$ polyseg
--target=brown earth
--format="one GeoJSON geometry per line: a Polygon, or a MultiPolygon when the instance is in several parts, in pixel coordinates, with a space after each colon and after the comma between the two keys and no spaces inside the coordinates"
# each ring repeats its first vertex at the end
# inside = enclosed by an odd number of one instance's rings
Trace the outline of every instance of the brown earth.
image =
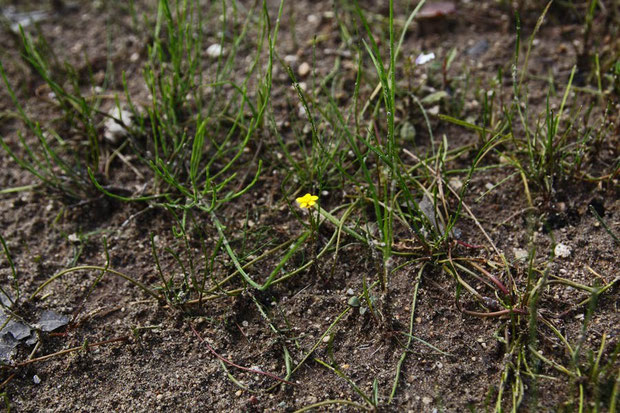
{"type": "MultiPolygon", "coordinates": [[[[387,403],[409,328],[411,306],[421,262],[412,262],[392,272],[386,293],[375,292],[378,316],[347,306],[349,298],[377,279],[377,260],[367,248],[346,238],[335,261],[329,253],[313,267],[263,293],[248,289],[235,297],[220,297],[198,304],[163,306],[121,278],[106,274],[89,295],[99,271],[78,271],[57,279],[37,299],[20,303],[14,312],[32,324],[46,308],[76,319],[55,333],[40,333],[38,347],[20,346],[14,364],[69,348],[118,338],[122,340],[3,370],[0,379],[11,411],[292,411],[323,400],[342,399],[365,403],[347,382],[314,359],[336,366],[367,395],[372,395],[375,380],[382,411],[481,411],[494,408],[501,376],[508,360],[501,340],[510,330],[507,318],[477,316],[460,311],[455,302],[455,281],[438,266],[422,268],[413,323],[413,340],[404,363],[394,401],[387,403]],[[285,377],[285,347],[295,365],[317,346],[288,384],[222,363],[200,340],[204,339],[221,356],[236,364],[285,377]]],[[[0,194],[0,233],[6,239],[18,272],[22,296],[27,297],[52,275],[75,265],[104,265],[103,236],[107,241],[111,267],[153,287],[159,283],[149,237],[155,235],[163,273],[176,276],[180,293],[180,266],[164,248],[180,252],[182,262],[189,262],[184,242],[172,233],[169,213],[143,204],[126,204],[98,196],[77,203],[39,189],[0,194]]],[[[475,172],[465,202],[507,260],[517,285],[526,285],[528,264],[515,258],[515,249],[537,250],[534,267],[587,286],[610,284],[617,276],[618,246],[587,208],[593,204],[613,231],[618,232],[620,217],[616,177],[594,181],[558,178],[549,197],[532,187],[534,208],[529,208],[520,176],[513,176],[478,200],[488,188],[514,173],[499,167],[475,172]],[[549,259],[554,243],[567,244],[572,250],[569,257],[549,259]]],[[[515,38],[513,11],[492,1],[458,3],[455,15],[430,23],[414,24],[402,48],[403,62],[410,62],[422,52],[433,51],[437,57],[435,69],[402,67],[397,76],[414,89],[429,75],[419,97],[443,88],[440,64],[454,47],[458,51],[448,74],[450,101],[440,103],[440,111],[477,121],[484,92],[492,87],[501,68],[504,93],[510,97],[515,38]]],[[[109,61],[114,69],[104,92],[123,94],[120,73],[125,70],[132,95],[147,100],[140,69],[153,28],[136,29],[125,2],[78,2],[61,11],[52,11],[48,3],[4,1],[0,7],[49,10],[48,17],[27,29],[44,37],[60,62],[66,60],[86,75],[90,69],[101,85],[109,61]]],[[[236,246],[255,256],[303,231],[289,195],[294,191],[278,156],[279,146],[270,128],[255,146],[265,164],[260,180],[248,193],[220,213],[236,246]]],[[[328,75],[340,57],[339,82],[343,105],[350,98],[356,71],[355,57],[343,52],[335,13],[352,14],[345,4],[332,9],[332,2],[286,2],[277,51],[282,58],[291,54],[294,71],[304,61],[312,64],[317,81],[328,75]]],[[[549,284],[541,295],[539,307],[572,344],[583,340],[584,353],[598,350],[605,336],[601,364],[608,363],[618,345],[618,285],[602,294],[585,330],[581,330],[589,307],[577,305],[590,295],[563,284],[549,284]]],[[[554,5],[534,44],[527,84],[534,113],[543,113],[550,79],[560,98],[582,50],[582,19],[554,5]]],[[[21,58],[19,38],[5,27],[0,33],[0,58],[26,112],[42,122],[60,123],[42,81],[21,58]]],[[[543,364],[539,373],[556,379],[524,380],[527,391],[520,411],[569,411],[579,392],[575,381],[543,364]]],[[[274,79],[271,110],[286,139],[305,126],[298,114],[298,97],[284,68],[279,63],[274,79]]],[[[464,213],[457,225],[464,243],[484,248],[455,245],[453,254],[486,262],[501,262],[474,221],[464,213]]],[[[398,126],[410,121],[418,132],[409,150],[419,155],[428,149],[429,135],[417,106],[404,95],[399,101],[398,126]]],[[[477,134],[430,116],[437,145],[445,135],[451,149],[477,142],[477,134]]],[[[597,16],[592,37],[603,62],[618,51],[617,36],[604,14],[597,16]]],[[[38,183],[34,177],[18,168],[5,151],[0,151],[0,190],[38,183]]],[[[0,133],[10,144],[17,144],[17,131],[25,129],[12,114],[16,110],[5,88],[0,88],[0,133]]],[[[589,166],[591,176],[603,176],[617,160],[618,126],[601,148],[600,159],[589,166]]],[[[118,187],[135,188],[141,182],[127,165],[114,159],[108,179],[118,187]]],[[[541,343],[547,357],[569,366],[570,360],[558,338],[547,330],[541,343]]],[[[523,45],[545,5],[522,2],[523,45]]],[[[335,188],[321,197],[322,208],[330,210],[343,203],[355,189],[335,188]]],[[[326,224],[303,250],[309,256],[328,241],[334,230],[326,224]]],[[[222,252],[215,261],[214,276],[220,280],[235,269],[222,252]]],[[[195,217],[206,230],[206,250],[215,246],[216,234],[207,216],[195,217]]],[[[413,251],[415,244],[402,229],[396,231],[396,250],[413,251]]],[[[378,27],[387,15],[387,6],[363,5],[378,27]]],[[[449,169],[468,169],[476,153],[469,151],[450,162],[449,169]]],[[[597,89],[591,72],[579,71],[577,87],[597,89]]],[[[279,260],[270,258],[253,267],[254,274],[268,274],[279,260]]],[[[2,255],[0,273],[3,287],[10,287],[10,268],[2,255]]],[[[153,20],[157,2],[146,2],[135,7],[153,20]]],[[[411,10],[405,2],[396,2],[397,20],[404,21],[411,10]]],[[[202,269],[201,240],[191,240],[192,253],[202,269]]],[[[618,125],[617,96],[613,96],[608,123],[618,125]]],[[[363,79],[362,93],[367,100],[376,84],[376,79],[363,79]]],[[[316,409],[355,411],[353,406],[331,405],[316,409]]],[[[208,39],[218,42],[216,24],[207,28],[208,39]]],[[[289,271],[305,261],[303,255],[286,264],[289,271]]],[[[477,312],[475,301],[463,298],[461,305],[477,312]]],[[[494,153],[484,160],[488,166],[502,162],[494,153]]],[[[479,282],[478,290],[492,298],[493,290],[479,282]]],[[[586,108],[597,96],[579,94],[586,108]]],[[[393,269],[407,262],[406,256],[394,258],[393,269]]],[[[510,282],[506,271],[496,271],[505,283],[510,282]]],[[[114,105],[111,99],[101,104],[106,111],[114,105]]],[[[587,400],[592,400],[593,388],[587,388],[587,400]]],[[[244,287],[240,278],[230,286],[244,287]]],[[[312,85],[312,73],[302,80],[312,85]]],[[[240,59],[253,50],[240,50],[240,59]]],[[[453,175],[464,181],[467,172],[453,175]]],[[[102,144],[108,155],[115,149],[102,144]]]]}

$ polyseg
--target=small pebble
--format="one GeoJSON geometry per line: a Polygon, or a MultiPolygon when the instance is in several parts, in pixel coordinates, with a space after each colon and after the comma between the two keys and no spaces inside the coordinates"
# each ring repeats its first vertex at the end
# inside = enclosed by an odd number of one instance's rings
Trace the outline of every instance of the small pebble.
{"type": "Polygon", "coordinates": [[[524,261],[528,259],[529,254],[527,250],[520,248],[513,248],[513,252],[514,256],[517,261],[524,261]]]}
{"type": "Polygon", "coordinates": [[[459,191],[463,186],[463,184],[462,182],[459,178],[453,177],[454,178],[450,178],[449,182],[448,182],[451,188],[452,187],[455,191],[459,191]]]}
{"type": "Polygon", "coordinates": [[[566,258],[570,256],[572,251],[570,247],[564,244],[560,243],[556,245],[554,250],[555,256],[562,258],[566,258]]]}
{"type": "Polygon", "coordinates": [[[223,47],[219,44],[213,44],[208,47],[206,52],[209,57],[213,58],[217,58],[221,56],[223,52],[223,47]]]}
{"type": "Polygon", "coordinates": [[[40,384],[41,382],[41,380],[38,375],[34,375],[33,378],[34,385],[35,384],[40,384]]]}
{"type": "Polygon", "coordinates": [[[318,24],[320,21],[320,17],[314,14],[309,14],[307,17],[307,22],[313,25],[318,24]]]}
{"type": "Polygon", "coordinates": [[[429,396],[424,396],[422,399],[422,403],[426,405],[430,404],[432,402],[432,398],[428,397],[429,396]]]}
{"type": "Polygon", "coordinates": [[[301,77],[305,77],[306,76],[310,73],[311,69],[311,66],[306,62],[302,62],[299,67],[298,69],[298,73],[301,77]]]}
{"type": "Polygon", "coordinates": [[[323,337],[322,341],[325,343],[328,343],[330,341],[331,337],[330,335],[325,335],[327,336],[323,337]]]}
{"type": "Polygon", "coordinates": [[[303,105],[300,104],[298,110],[298,116],[301,118],[305,118],[306,116],[306,110],[303,105]]]}

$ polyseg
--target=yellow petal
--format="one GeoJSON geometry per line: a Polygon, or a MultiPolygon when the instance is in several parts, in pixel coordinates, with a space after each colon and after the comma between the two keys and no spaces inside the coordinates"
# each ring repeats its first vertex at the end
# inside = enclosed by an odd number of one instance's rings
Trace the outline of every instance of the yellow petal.
{"type": "Polygon", "coordinates": [[[303,197],[296,198],[296,202],[298,203],[300,208],[309,208],[313,206],[316,202],[318,200],[318,196],[312,195],[310,193],[306,193],[303,197]]]}

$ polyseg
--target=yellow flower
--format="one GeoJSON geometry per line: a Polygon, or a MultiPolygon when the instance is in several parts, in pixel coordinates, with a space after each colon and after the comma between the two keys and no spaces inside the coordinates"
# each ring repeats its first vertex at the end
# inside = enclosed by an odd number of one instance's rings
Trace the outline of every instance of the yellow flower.
{"type": "Polygon", "coordinates": [[[313,207],[318,199],[318,196],[312,195],[309,192],[302,197],[296,198],[296,202],[298,203],[300,208],[309,208],[313,207]]]}

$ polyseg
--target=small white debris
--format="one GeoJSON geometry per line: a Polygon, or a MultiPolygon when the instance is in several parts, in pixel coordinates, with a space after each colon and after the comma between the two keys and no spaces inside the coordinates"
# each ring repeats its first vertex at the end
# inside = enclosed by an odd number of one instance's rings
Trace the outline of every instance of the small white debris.
{"type": "Polygon", "coordinates": [[[289,65],[297,62],[298,58],[296,55],[287,55],[284,57],[284,61],[289,65]]]}
{"type": "Polygon", "coordinates": [[[459,191],[463,187],[463,183],[462,182],[459,178],[453,177],[451,178],[450,178],[448,183],[455,191],[459,191]]]}
{"type": "Polygon", "coordinates": [[[104,124],[104,139],[113,144],[118,144],[120,139],[126,132],[126,128],[131,126],[132,122],[132,113],[116,106],[108,112],[109,117],[104,124]]]}
{"type": "Polygon", "coordinates": [[[355,295],[355,291],[351,288],[349,288],[346,293],[346,294],[351,296],[355,295]]]}
{"type": "Polygon", "coordinates": [[[489,182],[485,184],[485,188],[489,191],[490,191],[494,188],[494,184],[489,182]]]}
{"type": "Polygon", "coordinates": [[[300,104],[298,110],[298,114],[299,118],[306,118],[306,110],[304,106],[300,104]]]}
{"type": "Polygon", "coordinates": [[[424,396],[422,399],[422,403],[426,405],[430,404],[432,402],[432,398],[428,397],[429,396],[424,396]]]}
{"type": "Polygon", "coordinates": [[[80,54],[82,51],[84,47],[84,45],[81,41],[77,41],[70,49],[71,53],[76,54],[80,54]]]}
{"type": "Polygon", "coordinates": [[[415,61],[415,65],[423,65],[435,59],[435,55],[434,52],[432,52],[427,54],[423,53],[422,53],[416,57],[415,61]]]}
{"type": "Polygon", "coordinates": [[[76,233],[73,233],[68,236],[68,241],[70,241],[72,243],[78,243],[80,242],[80,238],[79,237],[76,233]]]}
{"type": "Polygon", "coordinates": [[[329,343],[329,342],[331,338],[331,336],[329,335],[325,335],[327,336],[323,337],[322,341],[324,342],[322,343],[329,343]]]}
{"type": "Polygon", "coordinates": [[[299,76],[303,77],[307,76],[310,73],[311,69],[311,65],[306,62],[302,62],[299,67],[298,70],[298,72],[299,76]]]}
{"type": "Polygon", "coordinates": [[[206,52],[208,56],[212,58],[216,58],[220,57],[223,53],[223,49],[221,45],[216,43],[217,44],[213,44],[208,47],[206,52]]]}
{"type": "Polygon", "coordinates": [[[528,259],[529,254],[527,250],[520,248],[513,248],[513,253],[516,261],[524,261],[528,259]]]}
{"type": "Polygon", "coordinates": [[[436,105],[427,110],[427,113],[431,115],[435,116],[439,114],[440,109],[439,105],[436,105]]]}
{"type": "Polygon", "coordinates": [[[563,258],[566,258],[570,256],[572,251],[570,247],[564,244],[560,243],[556,245],[554,250],[555,256],[563,258]]]}
{"type": "Polygon", "coordinates": [[[140,54],[137,52],[135,52],[130,55],[130,61],[133,62],[137,62],[140,58],[140,54]]]}
{"type": "Polygon", "coordinates": [[[309,14],[307,17],[307,22],[313,25],[318,24],[320,21],[320,17],[314,14],[309,14]]]}
{"type": "Polygon", "coordinates": [[[41,383],[41,380],[38,375],[34,375],[33,378],[33,379],[34,384],[38,384],[37,385],[41,383]]]}

